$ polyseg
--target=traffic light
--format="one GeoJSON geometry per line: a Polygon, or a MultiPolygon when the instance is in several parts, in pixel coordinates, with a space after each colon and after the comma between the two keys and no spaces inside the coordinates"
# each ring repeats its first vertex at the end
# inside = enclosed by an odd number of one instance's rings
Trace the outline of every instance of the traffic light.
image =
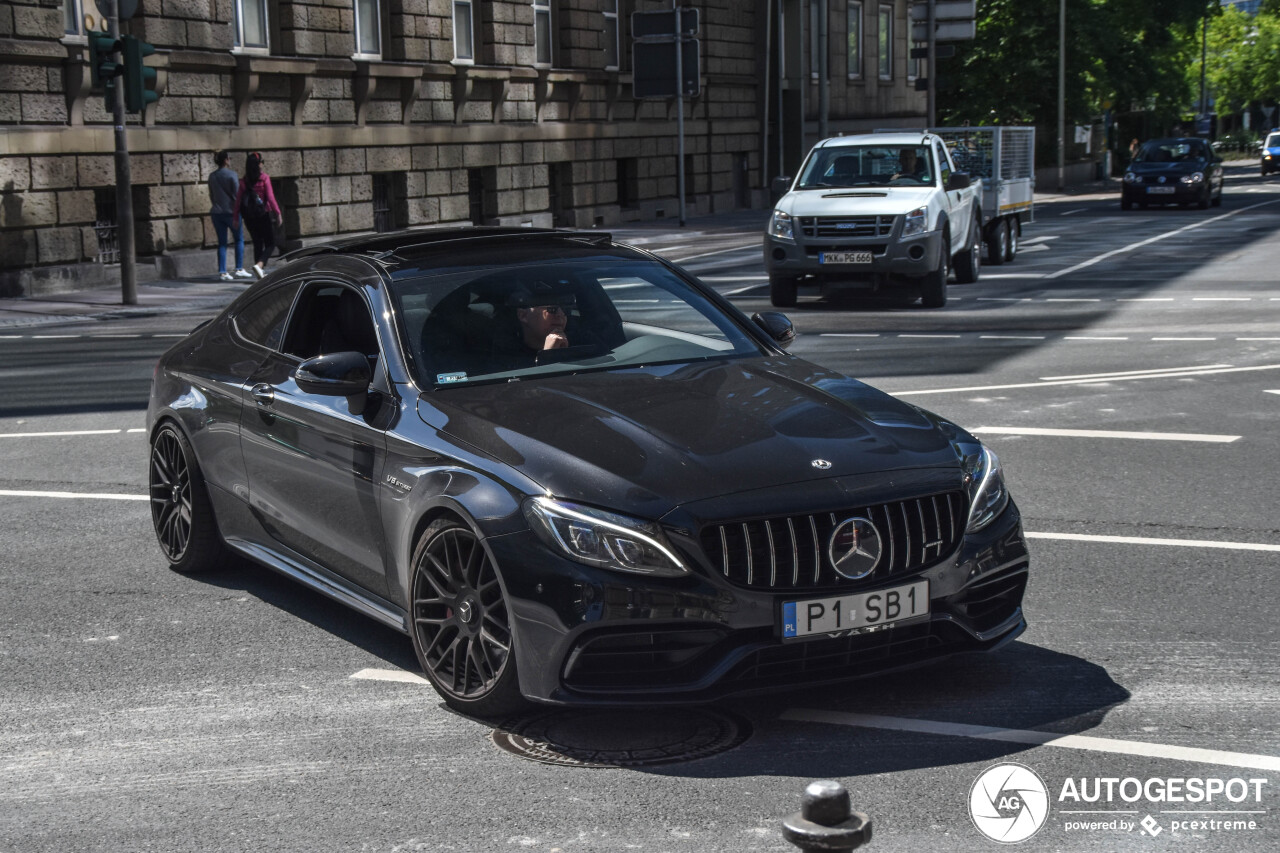
{"type": "Polygon", "coordinates": [[[107,113],[111,113],[114,108],[116,78],[122,73],[122,66],[117,60],[116,54],[121,48],[121,43],[108,34],[90,33],[87,38],[90,57],[91,87],[95,89],[102,88],[105,93],[104,102],[107,113]]]}
{"type": "Polygon", "coordinates": [[[160,95],[154,90],[157,78],[157,69],[143,65],[143,58],[156,52],[154,46],[131,35],[125,35],[121,41],[123,56],[124,88],[126,111],[132,113],[144,112],[146,106],[157,101],[160,95]]]}

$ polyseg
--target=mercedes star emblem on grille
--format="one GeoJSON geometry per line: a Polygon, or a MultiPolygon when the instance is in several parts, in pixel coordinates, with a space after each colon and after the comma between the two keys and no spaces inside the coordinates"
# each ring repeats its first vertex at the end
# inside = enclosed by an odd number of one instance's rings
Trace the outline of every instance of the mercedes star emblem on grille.
{"type": "Polygon", "coordinates": [[[824,459],[815,459],[810,463],[815,469],[822,470],[826,470],[831,468],[833,464],[829,461],[824,459]]]}
{"type": "Polygon", "coordinates": [[[860,517],[853,517],[841,522],[832,533],[828,551],[831,562],[836,572],[846,578],[853,580],[864,578],[877,567],[882,551],[882,543],[878,529],[870,520],[860,517]]]}

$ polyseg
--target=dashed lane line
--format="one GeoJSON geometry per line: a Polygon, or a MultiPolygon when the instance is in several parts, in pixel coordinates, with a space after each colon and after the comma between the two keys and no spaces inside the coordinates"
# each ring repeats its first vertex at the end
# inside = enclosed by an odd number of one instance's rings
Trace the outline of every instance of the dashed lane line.
{"type": "Polygon", "coordinates": [[[76,430],[17,433],[0,433],[0,439],[9,438],[32,438],[101,435],[128,434],[142,433],[147,430],[140,428],[132,428],[128,429],[76,430]]]}
{"type": "Polygon", "coordinates": [[[1102,543],[1195,548],[1199,547],[1220,550],[1233,550],[1259,552],[1280,553],[1280,545],[1260,543],[1218,541],[1198,539],[1181,539],[1093,534],[1080,534],[1024,531],[1024,536],[1032,539],[1102,543]]]}
{"type": "Polygon", "coordinates": [[[1179,378],[1242,372],[1251,372],[1280,369],[1280,364],[1247,367],[1237,367],[1218,369],[1198,369],[1167,373],[1147,373],[1136,375],[1117,375],[1109,377],[1021,383],[1012,383],[1003,385],[973,386],[895,391],[893,396],[910,396],[928,394],[965,393],[1069,385],[1092,384],[1133,380],[1179,378]]]}
{"type": "Polygon", "coordinates": [[[1166,368],[1085,374],[1050,376],[1040,377],[1041,381],[1096,379],[1106,379],[1119,377],[1140,376],[1168,373],[1176,373],[1191,370],[1207,370],[1233,367],[1233,365],[1225,364],[1211,364],[1209,365],[1198,365],[1182,367],[1166,368]]]}
{"type": "Polygon", "coordinates": [[[1033,436],[1095,438],[1220,443],[1231,443],[1239,440],[1242,436],[1226,435],[1106,430],[991,426],[982,426],[970,431],[976,434],[1018,435],[1033,436]]]}
{"type": "Polygon", "coordinates": [[[103,493],[84,493],[49,491],[0,490],[0,496],[12,497],[46,498],[59,499],[86,499],[132,501],[146,501],[150,498],[146,495],[111,494],[103,493]]]}
{"type": "Polygon", "coordinates": [[[1009,743],[1128,755],[1261,770],[1280,771],[1280,757],[1083,735],[1065,735],[1058,733],[1003,728],[920,719],[816,709],[795,708],[784,711],[779,718],[789,721],[823,723],[846,726],[995,741],[1009,743]]]}

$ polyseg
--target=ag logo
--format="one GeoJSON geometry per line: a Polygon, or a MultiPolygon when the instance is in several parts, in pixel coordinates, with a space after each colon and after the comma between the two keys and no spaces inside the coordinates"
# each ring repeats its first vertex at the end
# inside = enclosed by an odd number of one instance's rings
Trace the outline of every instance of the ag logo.
{"type": "Polygon", "coordinates": [[[978,777],[970,791],[969,810],[974,825],[984,835],[995,842],[1012,844],[1027,840],[1039,831],[1047,820],[1049,809],[1048,791],[1042,779],[1031,768],[1015,763],[1004,763],[989,768],[978,777]]]}

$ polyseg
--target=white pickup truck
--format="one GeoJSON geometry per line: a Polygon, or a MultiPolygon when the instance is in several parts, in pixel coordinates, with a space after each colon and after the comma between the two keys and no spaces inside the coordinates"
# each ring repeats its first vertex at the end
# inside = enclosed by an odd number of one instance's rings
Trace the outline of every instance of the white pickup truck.
{"type": "Polygon", "coordinates": [[[772,304],[781,307],[795,306],[800,284],[817,284],[821,290],[853,288],[884,295],[901,294],[919,298],[925,307],[943,307],[947,299],[947,280],[953,267],[959,283],[977,281],[980,271],[983,235],[981,180],[972,183],[968,174],[957,169],[941,136],[925,132],[878,133],[825,139],[813,147],[793,183],[787,178],[787,190],[774,207],[764,242],[764,262],[769,275],[772,304]]]}

